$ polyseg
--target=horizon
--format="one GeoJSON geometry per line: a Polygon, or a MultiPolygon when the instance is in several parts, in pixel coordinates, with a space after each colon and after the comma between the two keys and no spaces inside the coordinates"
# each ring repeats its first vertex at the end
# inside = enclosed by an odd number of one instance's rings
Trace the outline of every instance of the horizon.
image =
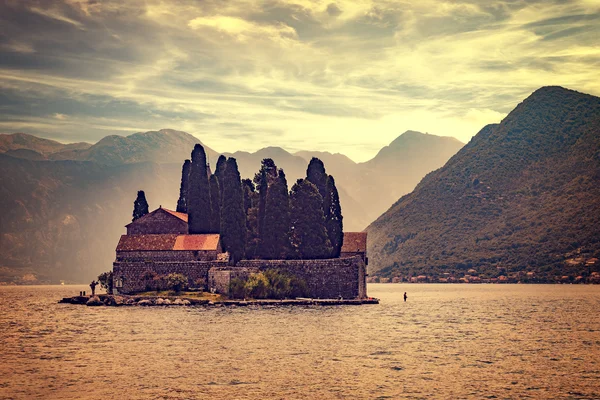
{"type": "Polygon", "coordinates": [[[95,142],[110,134],[127,135],[167,126],[184,131],[220,150],[253,152],[273,144],[290,152],[312,149],[344,154],[356,162],[365,162],[404,131],[411,130],[455,138],[465,143],[487,124],[500,122],[516,105],[541,86],[557,85],[598,96],[600,89],[596,76],[600,7],[592,1],[522,4],[477,2],[359,3],[349,1],[230,3],[224,8],[212,3],[190,3],[130,2],[126,5],[66,0],[36,3],[14,3],[1,6],[4,38],[0,45],[2,99],[0,111],[0,129],[5,132],[22,132],[62,142],[95,142]]]}

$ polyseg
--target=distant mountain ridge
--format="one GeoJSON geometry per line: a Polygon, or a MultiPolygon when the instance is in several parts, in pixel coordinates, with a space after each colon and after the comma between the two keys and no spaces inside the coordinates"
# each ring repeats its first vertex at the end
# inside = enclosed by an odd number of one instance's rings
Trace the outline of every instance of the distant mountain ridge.
{"type": "Polygon", "coordinates": [[[476,269],[480,274],[493,275],[499,271],[531,271],[536,276],[553,277],[578,260],[600,256],[600,140],[600,98],[557,87],[545,87],[538,90],[516,107],[500,124],[486,126],[442,168],[427,175],[411,193],[399,199],[394,205],[367,228],[372,272],[385,276],[403,276],[423,274],[465,273],[467,269],[476,269]]]}
{"type": "Polygon", "coordinates": [[[44,156],[48,156],[66,151],[79,150],[83,150],[92,146],[91,144],[84,142],[65,144],[52,140],[46,139],[23,133],[14,133],[12,134],[0,134],[0,153],[5,153],[10,151],[25,150],[33,151],[44,156]]]}

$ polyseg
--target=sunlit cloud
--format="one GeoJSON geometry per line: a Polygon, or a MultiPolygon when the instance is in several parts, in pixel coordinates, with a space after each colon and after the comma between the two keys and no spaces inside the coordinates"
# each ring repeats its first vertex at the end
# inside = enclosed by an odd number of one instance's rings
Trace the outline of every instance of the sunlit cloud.
{"type": "Polygon", "coordinates": [[[453,1],[353,1],[202,1],[167,2],[156,0],[133,1],[40,0],[27,2],[5,2],[0,7],[0,129],[4,132],[22,131],[64,141],[96,141],[105,135],[170,128],[188,131],[218,151],[255,150],[267,146],[280,146],[290,150],[314,149],[343,152],[357,161],[364,161],[408,129],[455,137],[465,143],[486,124],[498,122],[525,97],[543,85],[559,85],[600,96],[597,72],[600,65],[600,6],[595,1],[530,1],[526,2],[469,0],[453,1]]]}

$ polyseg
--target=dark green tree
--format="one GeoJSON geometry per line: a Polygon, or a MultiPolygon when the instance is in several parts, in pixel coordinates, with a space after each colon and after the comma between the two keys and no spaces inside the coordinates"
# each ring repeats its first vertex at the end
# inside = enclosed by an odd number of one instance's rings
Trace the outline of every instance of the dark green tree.
{"type": "Polygon", "coordinates": [[[207,168],[206,155],[204,149],[200,144],[196,144],[192,153],[189,181],[188,200],[187,204],[188,210],[188,229],[190,234],[195,234],[210,233],[211,226],[210,188],[207,168]]]}
{"type": "Polygon", "coordinates": [[[255,193],[255,186],[251,179],[243,179],[242,182],[243,191],[244,195],[244,207],[246,214],[248,214],[248,210],[254,206],[253,201],[253,196],[255,193]]]}
{"type": "Polygon", "coordinates": [[[260,241],[260,238],[264,232],[264,222],[266,206],[266,201],[268,190],[268,184],[267,173],[263,169],[260,173],[260,179],[258,185],[259,198],[258,202],[257,213],[257,227],[259,239],[260,241]]]}
{"type": "Polygon", "coordinates": [[[133,216],[132,221],[134,221],[143,216],[149,213],[149,207],[143,190],[138,191],[136,200],[134,202],[133,216]]]}
{"type": "Polygon", "coordinates": [[[220,227],[220,215],[221,211],[220,190],[220,184],[217,176],[213,174],[210,178],[209,182],[210,186],[211,213],[211,232],[215,233],[219,233],[220,227]]]}
{"type": "Polygon", "coordinates": [[[284,259],[289,258],[291,250],[290,237],[290,205],[287,182],[284,171],[280,169],[278,172],[278,177],[269,187],[266,200],[266,206],[264,222],[264,231],[260,239],[260,248],[259,253],[261,258],[270,259],[284,259]]]}
{"type": "Polygon", "coordinates": [[[273,160],[269,158],[266,158],[261,161],[261,168],[255,175],[253,180],[256,185],[259,194],[258,211],[258,228],[259,238],[263,230],[266,201],[267,192],[269,187],[277,177],[277,168],[273,160]]]}
{"type": "MultiPolygon", "coordinates": [[[[327,176],[323,162],[319,158],[313,157],[310,161],[307,170],[307,180],[312,183],[316,186],[322,198],[325,200],[327,199],[327,176]]],[[[324,212],[327,212],[326,208],[324,208],[324,212]]]]}
{"type": "Polygon", "coordinates": [[[223,198],[221,216],[221,227],[220,231],[223,248],[230,253],[232,265],[236,263],[245,256],[246,232],[246,215],[244,211],[243,194],[240,176],[237,164],[235,158],[228,158],[223,176],[223,198]]]}
{"type": "Polygon", "coordinates": [[[331,257],[332,252],[332,247],[327,234],[322,206],[323,202],[322,198],[318,191],[317,187],[306,179],[299,179],[292,188],[290,196],[291,233],[292,245],[298,256],[304,259],[318,259],[331,257]]]}
{"type": "Polygon", "coordinates": [[[247,229],[246,242],[246,258],[251,259],[257,255],[258,243],[258,193],[256,193],[254,183],[249,179],[243,179],[242,184],[244,196],[244,207],[246,215],[246,225],[247,229]]]}
{"type": "Polygon", "coordinates": [[[261,176],[264,171],[267,176],[269,186],[278,176],[277,167],[271,158],[266,158],[261,161],[261,166],[259,171],[255,175],[253,181],[256,185],[259,185],[262,178],[261,176]]]}
{"type": "Polygon", "coordinates": [[[226,157],[224,155],[220,155],[217,161],[214,174],[219,179],[220,189],[220,198],[222,203],[222,196],[223,188],[222,184],[223,180],[223,174],[225,170],[226,161],[226,157]]]}
{"type": "Polygon", "coordinates": [[[186,159],[182,167],[182,175],[180,189],[180,195],[178,200],[177,205],[176,211],[178,212],[187,213],[187,204],[189,184],[189,178],[191,166],[191,161],[186,159]]]}
{"type": "Polygon", "coordinates": [[[326,225],[328,236],[332,246],[332,257],[339,257],[343,243],[343,219],[339,197],[333,176],[329,175],[327,179],[327,199],[324,203],[329,207],[326,218],[326,225]]]}

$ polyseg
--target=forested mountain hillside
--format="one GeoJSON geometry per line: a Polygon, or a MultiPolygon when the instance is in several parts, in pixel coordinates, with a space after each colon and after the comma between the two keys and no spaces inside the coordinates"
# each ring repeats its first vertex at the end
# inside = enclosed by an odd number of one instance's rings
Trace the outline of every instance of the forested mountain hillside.
{"type": "Polygon", "coordinates": [[[520,104],[498,125],[487,126],[441,168],[424,178],[413,192],[401,198],[385,213],[369,226],[369,253],[372,271],[384,276],[439,275],[443,273],[459,274],[474,268],[481,276],[495,276],[500,271],[530,271],[545,279],[564,274],[570,268],[581,268],[577,273],[590,272],[584,261],[600,255],[600,114],[600,98],[557,87],[545,87],[538,90],[520,104]]]}
{"type": "Polygon", "coordinates": [[[124,230],[124,225],[130,222],[135,191],[140,187],[146,190],[151,207],[175,203],[179,182],[171,177],[180,175],[180,166],[143,163],[122,165],[110,167],[90,162],[68,161],[34,161],[19,159],[0,154],[0,173],[2,177],[0,188],[0,249],[0,281],[13,281],[32,272],[41,281],[49,280],[55,282],[62,280],[81,282],[111,268],[114,257],[115,241],[124,230]]]}

